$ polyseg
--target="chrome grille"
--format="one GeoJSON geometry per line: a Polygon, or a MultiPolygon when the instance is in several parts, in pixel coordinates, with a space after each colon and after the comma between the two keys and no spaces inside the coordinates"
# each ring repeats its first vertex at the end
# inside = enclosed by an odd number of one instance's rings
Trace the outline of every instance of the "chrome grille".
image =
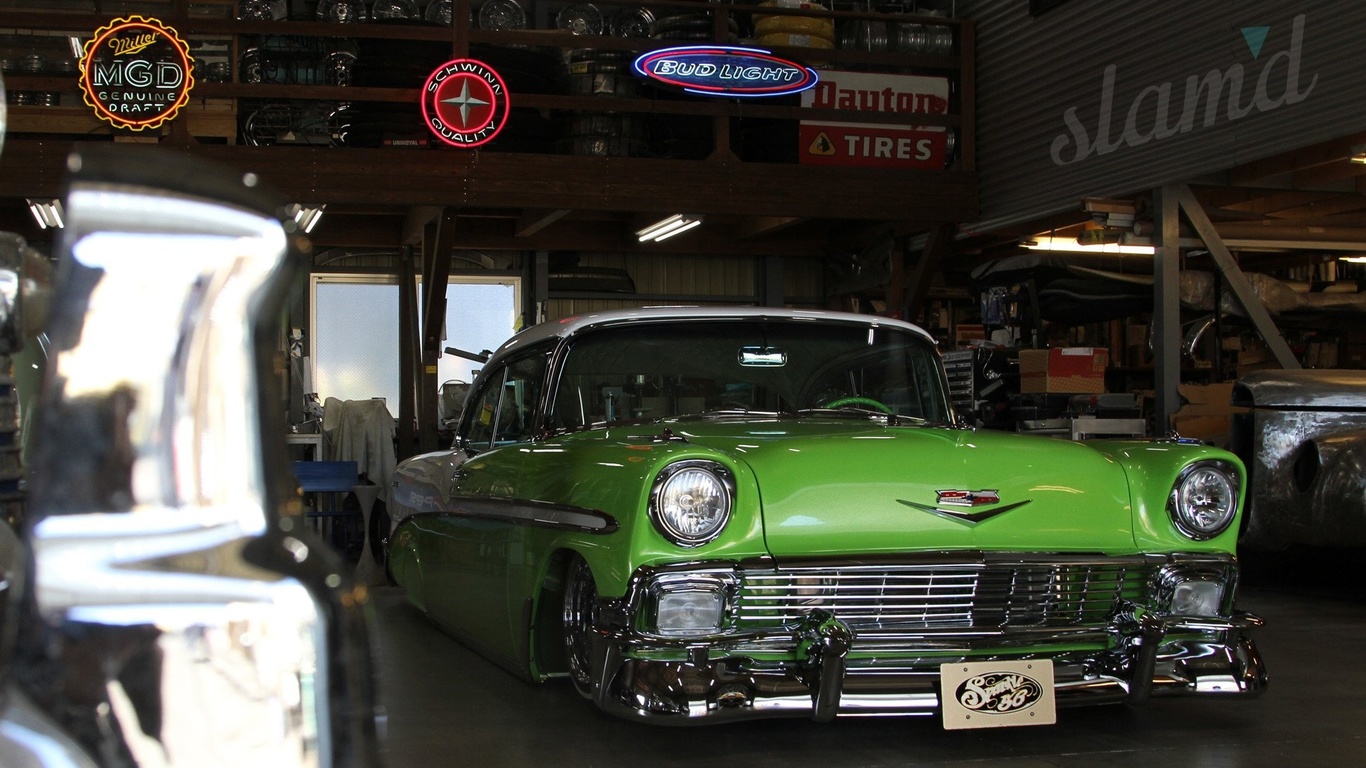
{"type": "Polygon", "coordinates": [[[794,622],[815,608],[829,610],[854,629],[1002,629],[1036,627],[1104,627],[1120,600],[1141,601],[1153,569],[1138,558],[1113,561],[972,563],[872,566],[798,567],[744,571],[736,605],[737,629],[744,631],[794,622]]]}

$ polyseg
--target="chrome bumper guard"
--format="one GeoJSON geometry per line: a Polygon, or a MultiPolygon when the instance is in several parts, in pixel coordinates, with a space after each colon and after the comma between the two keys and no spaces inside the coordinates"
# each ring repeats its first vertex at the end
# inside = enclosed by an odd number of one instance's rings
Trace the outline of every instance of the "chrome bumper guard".
{"type": "MultiPolygon", "coordinates": [[[[617,716],[663,724],[685,725],[773,717],[805,717],[824,723],[839,715],[935,715],[939,713],[938,662],[974,658],[1050,658],[1054,663],[1055,697],[1059,707],[1126,702],[1140,706],[1154,696],[1217,694],[1245,697],[1258,695],[1267,684],[1266,668],[1249,632],[1264,623],[1258,616],[1238,611],[1229,619],[1198,617],[1160,617],[1134,610],[1120,610],[1107,633],[1116,639],[1113,650],[1047,653],[1048,642],[1037,636],[1017,654],[994,656],[966,653],[974,647],[1002,647],[1001,639],[978,636],[951,644],[966,652],[958,658],[937,653],[933,662],[875,663],[851,669],[848,657],[857,633],[829,611],[813,610],[795,626],[780,631],[667,642],[626,632],[603,632],[596,635],[595,661],[600,672],[594,698],[600,708],[617,716]],[[743,643],[780,637],[789,638],[802,662],[761,662],[730,648],[743,643]],[[686,650],[687,661],[644,658],[650,650],[686,650]],[[1199,639],[1178,636],[1200,633],[1199,639]]],[[[948,643],[927,644],[926,651],[941,651],[948,643]]]]}

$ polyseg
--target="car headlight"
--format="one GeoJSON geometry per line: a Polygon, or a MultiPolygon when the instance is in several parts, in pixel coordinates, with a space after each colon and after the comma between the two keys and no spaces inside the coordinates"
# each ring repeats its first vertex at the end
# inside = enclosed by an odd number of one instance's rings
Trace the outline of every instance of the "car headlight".
{"type": "Polygon", "coordinates": [[[740,583],[734,573],[716,570],[707,572],[687,572],[662,574],[652,580],[649,587],[650,602],[653,606],[653,630],[662,636],[684,638],[714,634],[723,630],[733,609],[732,604],[740,583]]]}
{"type": "Polygon", "coordinates": [[[1236,469],[1225,462],[1209,461],[1195,463],[1183,470],[1170,495],[1168,506],[1173,522],[1182,534],[1194,540],[1208,540],[1224,532],[1236,516],[1240,484],[1236,469]]]}
{"type": "Polygon", "coordinates": [[[723,596],[717,592],[705,591],[675,591],[662,594],[658,599],[656,619],[657,629],[663,635],[688,636],[714,633],[720,628],[724,607],[723,596]]]}
{"type": "Polygon", "coordinates": [[[719,464],[708,461],[693,460],[678,462],[665,468],[656,479],[651,495],[650,512],[652,520],[662,535],[674,544],[684,547],[696,547],[715,539],[721,533],[729,519],[732,506],[734,482],[729,472],[719,464]]]}
{"type": "Polygon", "coordinates": [[[1225,587],[1221,582],[1193,580],[1180,583],[1174,587],[1170,609],[1171,613],[1178,616],[1192,616],[1211,617],[1220,615],[1225,587]]]}

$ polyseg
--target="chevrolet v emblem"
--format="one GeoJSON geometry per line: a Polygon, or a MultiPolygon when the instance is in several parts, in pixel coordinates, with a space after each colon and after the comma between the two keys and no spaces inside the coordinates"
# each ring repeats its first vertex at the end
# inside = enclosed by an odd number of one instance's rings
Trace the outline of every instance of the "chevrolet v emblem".
{"type": "Polygon", "coordinates": [[[966,525],[972,526],[1027,504],[1031,500],[1027,500],[979,512],[972,512],[965,509],[953,509],[948,507],[958,507],[975,508],[999,503],[1000,499],[997,490],[964,491],[960,490],[941,490],[937,492],[936,506],[898,499],[899,503],[966,525]]]}

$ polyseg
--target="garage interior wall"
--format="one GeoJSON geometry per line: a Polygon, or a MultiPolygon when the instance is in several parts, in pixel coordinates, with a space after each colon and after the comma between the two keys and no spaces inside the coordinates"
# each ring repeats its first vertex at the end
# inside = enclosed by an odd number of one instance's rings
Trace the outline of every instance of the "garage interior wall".
{"type": "Polygon", "coordinates": [[[1124,3],[1064,2],[1037,16],[1030,16],[1031,3],[1002,0],[965,0],[961,7],[977,24],[977,97],[982,220],[967,227],[980,232],[1076,207],[1083,196],[1108,197],[1152,190],[1167,182],[1187,182],[1266,156],[1360,131],[1366,81],[1361,72],[1359,37],[1366,25],[1366,4],[1322,0],[1303,2],[1174,3],[1146,0],[1124,3]]]}

